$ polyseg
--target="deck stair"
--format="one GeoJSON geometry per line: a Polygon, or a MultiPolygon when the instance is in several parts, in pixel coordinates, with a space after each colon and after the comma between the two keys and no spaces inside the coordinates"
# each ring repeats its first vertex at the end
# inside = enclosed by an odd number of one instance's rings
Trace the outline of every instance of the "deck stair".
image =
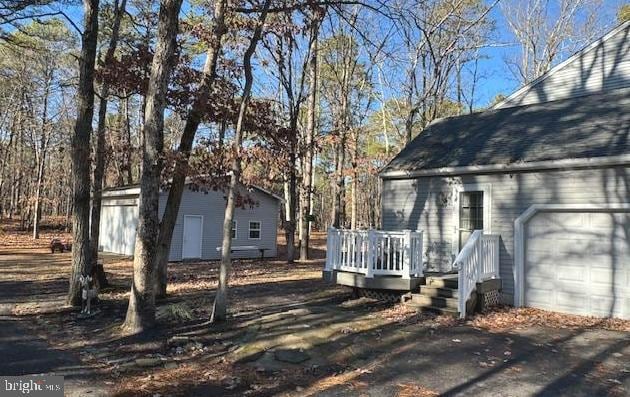
{"type": "Polygon", "coordinates": [[[352,230],[328,228],[326,264],[322,274],[326,281],[358,289],[375,290],[386,290],[398,296],[403,293],[401,301],[422,311],[430,311],[457,316],[462,319],[475,310],[481,308],[488,291],[501,289],[499,269],[500,235],[486,233],[482,230],[474,230],[457,255],[446,273],[426,272],[425,269],[430,268],[423,247],[423,231],[352,230]],[[451,274],[450,269],[456,272],[451,274]]]}
{"type": "Polygon", "coordinates": [[[438,276],[426,276],[425,283],[421,285],[419,291],[406,294],[403,298],[403,302],[407,305],[414,308],[419,311],[450,315],[454,316],[458,316],[458,278],[457,274],[450,274],[438,276]]]}

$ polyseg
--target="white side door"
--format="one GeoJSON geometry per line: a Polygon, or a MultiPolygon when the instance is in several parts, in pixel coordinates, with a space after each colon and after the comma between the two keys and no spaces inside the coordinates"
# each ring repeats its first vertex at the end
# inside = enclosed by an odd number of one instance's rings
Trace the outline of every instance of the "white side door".
{"type": "Polygon", "coordinates": [[[200,215],[184,215],[184,222],[183,239],[182,250],[182,259],[191,258],[202,258],[203,217],[200,215]]]}

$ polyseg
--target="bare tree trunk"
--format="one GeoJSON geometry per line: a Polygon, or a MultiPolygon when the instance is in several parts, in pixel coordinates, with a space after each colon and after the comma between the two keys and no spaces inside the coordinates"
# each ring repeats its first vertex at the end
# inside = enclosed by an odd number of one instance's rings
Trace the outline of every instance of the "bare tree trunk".
{"type": "Polygon", "coordinates": [[[90,274],[89,228],[90,206],[90,139],[94,109],[94,71],[98,33],[98,16],[99,0],[84,0],[84,30],[82,36],[82,46],[80,64],[78,98],[78,109],[72,144],[73,206],[73,229],[72,270],[69,283],[69,289],[67,299],[68,304],[76,306],[81,305],[81,289],[79,283],[79,276],[90,274]]]}
{"type": "MultiPolygon", "coordinates": [[[[15,184],[14,212],[18,213],[22,219],[20,220],[22,229],[24,220],[23,213],[23,209],[22,196],[23,188],[24,172],[22,167],[19,167],[17,178],[15,184]]],[[[18,164],[24,164],[24,144],[25,118],[24,114],[21,108],[21,113],[19,129],[19,139],[18,164]]]]}
{"type": "Polygon", "coordinates": [[[285,224],[285,230],[287,253],[287,263],[292,264],[295,258],[295,242],[296,220],[297,194],[296,155],[297,145],[297,125],[293,125],[291,130],[296,132],[291,137],[290,145],[289,162],[288,191],[288,210],[287,212],[288,218],[285,224]]]}
{"type": "Polygon", "coordinates": [[[129,108],[129,98],[125,98],[124,103],[123,110],[125,141],[128,150],[124,151],[123,162],[124,171],[126,171],[126,178],[127,176],[126,184],[133,184],[133,171],[131,157],[131,149],[133,145],[131,137],[131,120],[129,108]]]}
{"type": "Polygon", "coordinates": [[[221,148],[224,146],[225,133],[227,129],[227,123],[226,121],[222,121],[220,124],[218,134],[218,147],[221,148]]]}
{"type": "Polygon", "coordinates": [[[223,226],[222,255],[219,276],[219,284],[216,293],[211,318],[211,322],[225,321],[227,317],[228,293],[228,284],[231,267],[231,234],[236,198],[236,190],[239,183],[241,168],[241,155],[244,121],[250,97],[253,78],[251,60],[261,36],[271,0],[265,0],[263,8],[249,45],[245,52],[243,65],[245,76],[245,82],[235,132],[235,136],[231,148],[232,159],[230,180],[223,226]]]}
{"type": "Polygon", "coordinates": [[[358,132],[355,128],[351,133],[353,142],[351,154],[352,177],[351,196],[351,229],[357,229],[358,223],[358,216],[357,212],[358,198],[358,145],[359,143],[358,132]]]}
{"type": "Polygon", "coordinates": [[[70,229],[71,219],[71,214],[73,211],[73,202],[72,202],[74,194],[73,191],[73,186],[74,185],[70,184],[69,189],[71,192],[70,198],[69,196],[66,203],[65,215],[64,224],[65,228],[64,229],[67,233],[70,229]]]}
{"type": "Polygon", "coordinates": [[[333,181],[333,187],[332,191],[333,195],[332,216],[332,226],[336,228],[343,226],[344,220],[344,208],[345,204],[344,195],[345,186],[343,171],[344,171],[346,138],[346,132],[342,130],[339,133],[340,137],[340,141],[335,149],[335,169],[333,181]]]}
{"type": "Polygon", "coordinates": [[[158,234],[159,230],[159,192],[163,145],[164,113],[168,81],[174,66],[174,57],[178,27],[178,18],[183,0],[161,0],[160,6],[156,49],[153,59],[146,101],[143,132],[143,152],[139,206],[139,220],[137,229],[133,268],[133,280],[127,313],[123,329],[130,334],[142,332],[154,326],[155,320],[155,272],[158,234]]]}
{"type": "MultiPolygon", "coordinates": [[[[109,89],[109,83],[105,80],[102,86],[99,108],[98,117],[97,137],[95,159],[95,166],[93,176],[93,183],[90,234],[90,257],[92,261],[94,266],[98,258],[99,237],[101,208],[103,181],[105,168],[105,147],[106,119],[108,103],[109,89]]],[[[122,0],[120,6],[117,0],[114,2],[115,18],[112,25],[112,30],[108,48],[106,53],[104,65],[112,64],[117,46],[121,19],[126,7],[126,0],[122,0]]],[[[96,275],[101,287],[108,285],[105,273],[102,268],[96,267],[96,275]]]]}
{"type": "Polygon", "coordinates": [[[341,95],[343,95],[341,107],[341,119],[339,135],[340,135],[340,141],[336,148],[336,162],[333,195],[333,227],[338,228],[344,226],[345,220],[345,177],[344,173],[345,169],[347,136],[348,123],[347,121],[348,103],[347,92],[341,95]]]}
{"type": "Polygon", "coordinates": [[[313,182],[312,178],[313,168],[314,139],[316,127],[317,91],[318,86],[317,81],[318,34],[319,30],[319,21],[315,21],[313,25],[311,35],[311,57],[309,61],[310,77],[309,107],[308,111],[306,131],[305,153],[303,170],[301,207],[300,212],[301,216],[300,241],[300,260],[309,260],[309,251],[310,229],[313,182]]]}
{"type": "Polygon", "coordinates": [[[341,97],[337,116],[339,120],[337,127],[340,140],[336,148],[336,156],[335,179],[333,189],[333,226],[337,228],[345,226],[346,217],[345,198],[345,177],[344,173],[345,169],[347,136],[350,128],[350,96],[352,76],[352,59],[345,53],[342,62],[341,78],[339,82],[340,95],[341,97]]]}
{"type": "Polygon", "coordinates": [[[415,69],[408,69],[408,78],[409,80],[408,85],[406,88],[406,103],[407,113],[405,121],[405,144],[407,144],[412,140],[413,132],[413,126],[417,112],[417,106],[415,106],[413,102],[414,88],[416,84],[416,76],[415,69]]]}
{"type": "Polygon", "coordinates": [[[187,116],[186,122],[178,149],[179,156],[176,161],[171,185],[160,227],[157,257],[157,271],[156,296],[161,298],[166,296],[167,283],[168,279],[167,274],[168,260],[173,232],[179,211],[182,196],[185,186],[185,182],[188,170],[188,163],[193,142],[216,77],[217,62],[221,51],[223,35],[227,32],[225,21],[225,13],[227,6],[227,0],[220,0],[215,3],[215,17],[212,34],[211,44],[207,52],[206,59],[200,84],[197,90],[197,96],[193,105],[187,116]]]}
{"type": "Polygon", "coordinates": [[[48,70],[47,72],[45,92],[44,94],[43,103],[42,124],[41,129],[40,144],[37,157],[37,175],[35,191],[35,204],[33,226],[33,239],[39,239],[39,226],[41,219],[41,206],[42,186],[44,181],[45,165],[48,146],[47,126],[48,120],[48,102],[50,91],[50,86],[52,78],[52,71],[48,70]]]}
{"type": "MultiPolygon", "coordinates": [[[[4,186],[6,186],[5,181],[8,178],[5,175],[5,171],[7,167],[7,164],[11,164],[12,157],[13,151],[13,144],[15,132],[14,124],[9,129],[9,140],[5,152],[1,158],[0,172],[0,176],[2,179],[0,182],[0,197],[2,201],[0,212],[0,217],[9,216],[9,212],[6,208],[7,204],[4,198],[5,198],[4,186]]],[[[9,198],[9,209],[12,197],[12,195],[9,198]]],[[[8,192],[11,192],[10,188],[8,192]]]]}
{"type": "Polygon", "coordinates": [[[42,212],[41,207],[41,203],[42,187],[44,178],[45,166],[44,162],[45,160],[45,153],[42,153],[42,157],[41,162],[38,166],[37,177],[35,192],[35,204],[33,226],[33,239],[39,239],[39,228],[41,220],[41,216],[42,212]]]}

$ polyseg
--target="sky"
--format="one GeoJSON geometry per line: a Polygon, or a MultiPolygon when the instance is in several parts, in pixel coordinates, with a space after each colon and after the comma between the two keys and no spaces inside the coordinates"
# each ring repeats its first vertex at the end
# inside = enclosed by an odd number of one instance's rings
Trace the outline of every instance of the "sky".
{"type": "MultiPolygon", "coordinates": [[[[490,18],[495,21],[495,30],[492,37],[493,46],[483,49],[480,53],[485,57],[479,61],[479,71],[483,76],[477,87],[477,92],[475,96],[475,108],[485,107],[499,94],[508,95],[519,88],[519,83],[507,66],[505,60],[518,54],[520,48],[515,44],[515,39],[508,26],[499,3],[499,5],[493,8],[490,13],[490,18]]],[[[616,14],[621,5],[627,4],[629,0],[594,0],[602,3],[599,9],[598,19],[603,33],[613,28],[616,24],[616,14]]],[[[80,6],[67,6],[64,10],[74,21],[77,25],[81,26],[82,10],[80,6]]],[[[182,13],[186,13],[189,8],[185,6],[182,13]]],[[[485,0],[487,4],[492,4],[493,0],[485,0]]],[[[559,58],[558,62],[564,60],[559,58]]]]}
{"type": "MultiPolygon", "coordinates": [[[[485,106],[492,101],[497,94],[502,94],[507,95],[519,88],[519,84],[511,72],[506,66],[505,59],[513,56],[519,52],[519,47],[515,44],[515,39],[508,26],[500,7],[495,7],[490,14],[491,18],[496,22],[496,30],[494,33],[494,40],[496,43],[507,44],[506,46],[486,48],[481,52],[489,58],[480,62],[483,66],[484,72],[487,76],[479,86],[479,96],[476,101],[478,106],[485,106]]],[[[604,33],[613,28],[616,24],[616,14],[621,5],[629,2],[626,0],[602,0],[602,4],[599,8],[599,17],[603,32],[604,33]]]]}

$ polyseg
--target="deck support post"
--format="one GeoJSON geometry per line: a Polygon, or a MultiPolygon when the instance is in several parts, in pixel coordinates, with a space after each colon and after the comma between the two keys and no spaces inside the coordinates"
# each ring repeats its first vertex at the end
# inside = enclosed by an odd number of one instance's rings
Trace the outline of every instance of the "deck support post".
{"type": "Polygon", "coordinates": [[[327,238],[326,257],[325,270],[329,271],[333,269],[332,262],[332,256],[336,251],[335,249],[334,251],[333,236],[334,227],[329,227],[327,230],[327,238]]]}

